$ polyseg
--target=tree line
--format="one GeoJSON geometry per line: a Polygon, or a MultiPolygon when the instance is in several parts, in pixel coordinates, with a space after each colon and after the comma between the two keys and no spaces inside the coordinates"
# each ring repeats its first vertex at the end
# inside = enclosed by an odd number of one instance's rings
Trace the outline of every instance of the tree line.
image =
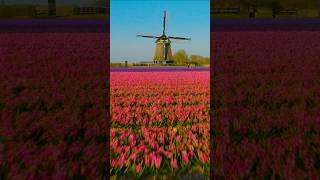
{"type": "Polygon", "coordinates": [[[185,50],[178,50],[180,51],[175,52],[173,56],[174,62],[175,64],[180,65],[187,65],[194,64],[196,66],[206,65],[210,64],[210,59],[209,57],[205,57],[198,55],[190,55],[189,57],[185,50]]]}
{"type": "Polygon", "coordinates": [[[216,1],[211,1],[211,8],[216,7],[236,7],[241,6],[246,7],[250,7],[254,6],[262,8],[293,8],[302,9],[307,8],[305,9],[312,8],[319,8],[320,6],[320,1],[318,0],[214,0],[216,1]]]}

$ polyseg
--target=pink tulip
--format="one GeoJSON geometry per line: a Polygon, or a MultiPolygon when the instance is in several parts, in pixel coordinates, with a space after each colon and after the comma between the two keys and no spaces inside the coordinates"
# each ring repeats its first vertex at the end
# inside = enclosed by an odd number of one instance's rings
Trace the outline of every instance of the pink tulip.
{"type": "Polygon", "coordinates": [[[176,159],[172,159],[170,162],[171,167],[175,169],[179,168],[178,167],[176,159]]]}
{"type": "Polygon", "coordinates": [[[176,138],[176,142],[180,142],[181,140],[181,136],[179,134],[176,138]]]}
{"type": "Polygon", "coordinates": [[[136,154],[137,153],[133,153],[131,156],[131,160],[135,161],[137,157],[136,154]]]}
{"type": "Polygon", "coordinates": [[[138,175],[141,171],[141,164],[138,164],[136,167],[136,173],[138,173],[138,175]]]}
{"type": "Polygon", "coordinates": [[[162,158],[163,157],[159,156],[155,158],[154,161],[155,167],[158,169],[161,165],[162,158]]]}
{"type": "Polygon", "coordinates": [[[144,155],[144,162],[147,167],[151,166],[150,165],[150,161],[151,163],[150,157],[148,155],[144,155]]]}
{"type": "Polygon", "coordinates": [[[182,151],[182,159],[186,165],[187,163],[188,165],[189,160],[188,155],[186,151],[182,151]]]}

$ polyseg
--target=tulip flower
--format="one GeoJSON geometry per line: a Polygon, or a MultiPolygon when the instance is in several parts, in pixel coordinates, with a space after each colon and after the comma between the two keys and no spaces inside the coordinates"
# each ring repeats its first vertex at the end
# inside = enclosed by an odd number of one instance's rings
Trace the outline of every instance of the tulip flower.
{"type": "Polygon", "coordinates": [[[141,164],[138,164],[136,167],[136,173],[138,173],[138,175],[141,171],[141,164]]]}
{"type": "Polygon", "coordinates": [[[172,159],[170,162],[170,164],[173,169],[177,169],[178,167],[176,159],[172,159]]]}
{"type": "Polygon", "coordinates": [[[182,151],[182,159],[185,164],[188,164],[189,162],[189,160],[188,155],[186,151],[182,151]]]}

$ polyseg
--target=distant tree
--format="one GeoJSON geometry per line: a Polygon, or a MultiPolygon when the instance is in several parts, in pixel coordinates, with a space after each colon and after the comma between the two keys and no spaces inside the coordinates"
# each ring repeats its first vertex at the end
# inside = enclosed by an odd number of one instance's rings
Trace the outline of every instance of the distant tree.
{"type": "Polygon", "coordinates": [[[99,6],[104,6],[110,2],[110,0],[96,0],[94,4],[94,5],[99,6]]]}
{"type": "Polygon", "coordinates": [[[211,5],[211,7],[217,8],[224,7],[236,7],[240,5],[242,3],[238,1],[242,1],[240,0],[213,0],[215,1],[210,1],[211,5]]]}
{"type": "Polygon", "coordinates": [[[174,62],[177,64],[186,64],[188,61],[188,56],[185,50],[180,50],[176,52],[175,51],[173,58],[174,58],[174,62]]]}
{"type": "Polygon", "coordinates": [[[234,7],[238,6],[247,7],[256,6],[259,8],[263,7],[264,8],[284,8],[288,9],[293,8],[301,9],[314,8],[320,8],[320,0],[213,0],[215,1],[211,1],[211,7],[234,7]]]}
{"type": "Polygon", "coordinates": [[[195,64],[197,66],[201,65],[210,64],[210,59],[208,57],[204,57],[199,55],[191,55],[189,58],[189,63],[195,64]]]}
{"type": "Polygon", "coordinates": [[[205,65],[206,64],[210,64],[210,58],[209,57],[205,57],[204,60],[205,65]]]}
{"type": "Polygon", "coordinates": [[[258,7],[269,8],[279,8],[281,5],[280,0],[258,0],[257,5],[258,7]]]}
{"type": "Polygon", "coordinates": [[[242,0],[241,3],[244,7],[248,8],[254,6],[258,5],[257,4],[257,0],[242,0]]]}
{"type": "Polygon", "coordinates": [[[191,55],[189,59],[190,59],[190,63],[195,64],[197,66],[200,64],[203,58],[202,56],[198,55],[191,55]]]}
{"type": "Polygon", "coordinates": [[[296,8],[300,9],[317,8],[318,6],[319,0],[280,0],[281,5],[287,8],[296,8]]]}
{"type": "Polygon", "coordinates": [[[56,14],[56,0],[48,0],[48,15],[51,16],[55,16],[56,14]]]}

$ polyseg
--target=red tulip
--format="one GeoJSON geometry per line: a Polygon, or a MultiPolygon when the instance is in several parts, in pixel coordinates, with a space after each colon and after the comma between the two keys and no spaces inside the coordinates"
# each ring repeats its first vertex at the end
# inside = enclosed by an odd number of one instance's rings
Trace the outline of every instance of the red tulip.
{"type": "Polygon", "coordinates": [[[136,173],[138,173],[138,175],[141,171],[141,164],[138,164],[136,167],[136,173]]]}
{"type": "Polygon", "coordinates": [[[186,151],[182,151],[182,159],[185,164],[188,164],[189,162],[189,160],[188,155],[186,151]]]}
{"type": "Polygon", "coordinates": [[[176,159],[172,159],[170,162],[171,167],[175,169],[179,168],[178,167],[176,159]]]}

